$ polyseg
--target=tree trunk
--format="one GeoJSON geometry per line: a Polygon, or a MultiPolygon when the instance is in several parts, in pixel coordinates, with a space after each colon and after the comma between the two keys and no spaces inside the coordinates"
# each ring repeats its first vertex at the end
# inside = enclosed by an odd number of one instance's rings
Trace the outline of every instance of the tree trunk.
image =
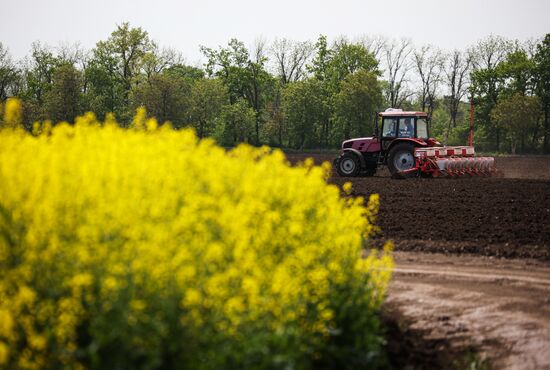
{"type": "Polygon", "coordinates": [[[500,128],[497,127],[496,132],[495,139],[496,137],[496,151],[499,152],[500,150],[500,128]]]}
{"type": "Polygon", "coordinates": [[[545,105],[544,114],[544,131],[543,148],[543,152],[546,154],[550,154],[550,126],[549,117],[550,103],[547,102],[545,105]]]}
{"type": "Polygon", "coordinates": [[[520,141],[521,147],[521,153],[524,154],[525,154],[525,134],[523,133],[522,132],[520,141]]]}
{"type": "Polygon", "coordinates": [[[325,145],[328,149],[329,146],[330,140],[330,120],[328,119],[326,119],[325,128],[325,145]]]}
{"type": "Polygon", "coordinates": [[[282,124],[283,126],[282,120],[279,120],[278,129],[278,138],[279,144],[282,148],[283,145],[282,130],[282,124]]]}
{"type": "Polygon", "coordinates": [[[538,134],[540,123],[538,119],[537,120],[537,125],[534,130],[533,133],[531,141],[531,147],[533,152],[537,152],[538,151],[537,148],[536,141],[538,134]]]}
{"type": "Polygon", "coordinates": [[[257,110],[256,115],[255,124],[256,140],[256,144],[258,145],[260,144],[259,131],[259,124],[260,116],[259,118],[259,113],[257,110]]]}

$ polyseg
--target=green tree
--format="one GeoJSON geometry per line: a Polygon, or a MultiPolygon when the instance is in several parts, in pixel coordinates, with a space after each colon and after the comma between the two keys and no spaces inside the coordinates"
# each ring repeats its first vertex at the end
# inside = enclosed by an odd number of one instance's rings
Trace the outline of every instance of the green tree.
{"type": "Polygon", "coordinates": [[[134,87],[132,91],[132,99],[134,103],[134,107],[140,106],[144,106],[149,114],[155,117],[161,123],[168,121],[172,123],[175,128],[180,128],[191,122],[188,113],[191,103],[190,99],[192,87],[191,80],[168,73],[153,74],[147,81],[134,87]]]}
{"type": "Polygon", "coordinates": [[[316,79],[322,81],[326,80],[329,73],[329,64],[332,57],[333,52],[328,46],[327,37],[323,35],[320,35],[315,45],[316,54],[313,59],[310,65],[307,66],[308,71],[313,74],[316,79]]]}
{"type": "Polygon", "coordinates": [[[493,109],[498,103],[500,94],[504,91],[505,85],[505,80],[499,65],[506,60],[506,56],[512,51],[512,44],[507,40],[501,37],[495,36],[490,36],[485,39],[481,40],[470,52],[474,69],[471,75],[471,85],[470,92],[474,100],[476,121],[485,127],[486,132],[489,136],[488,141],[493,144],[489,149],[500,151],[504,136],[500,126],[493,123],[491,119],[491,113],[493,109]]]}
{"type": "Polygon", "coordinates": [[[215,129],[217,119],[218,119],[224,105],[228,104],[228,93],[227,89],[221,80],[217,79],[202,79],[195,82],[191,90],[191,103],[189,113],[190,119],[194,128],[196,129],[197,135],[201,138],[212,135],[215,129]]]}
{"type": "Polygon", "coordinates": [[[504,130],[506,131],[510,144],[511,153],[515,155],[519,145],[520,151],[525,152],[528,136],[535,140],[538,123],[541,112],[541,107],[539,99],[533,96],[527,96],[517,93],[499,102],[491,113],[492,120],[504,130]]]}
{"type": "Polygon", "coordinates": [[[140,28],[131,28],[129,23],[125,22],[118,26],[107,40],[97,42],[87,75],[91,85],[91,95],[92,107],[97,109],[100,113],[113,112],[127,119],[131,113],[129,107],[129,98],[133,83],[139,82],[138,76],[144,64],[147,60],[147,55],[154,50],[155,46],[149,38],[148,33],[140,28]]]}
{"type": "Polygon", "coordinates": [[[155,44],[153,42],[151,50],[145,52],[142,57],[141,66],[141,70],[143,77],[147,80],[154,76],[158,75],[175,65],[180,65],[183,59],[180,53],[170,48],[165,48],[161,49],[155,44]]]}
{"type": "Polygon", "coordinates": [[[88,86],[86,90],[86,96],[87,106],[90,110],[95,112],[99,117],[103,117],[110,112],[114,113],[121,118],[127,108],[124,103],[124,87],[117,73],[117,62],[115,57],[104,53],[104,50],[94,50],[94,56],[90,61],[85,73],[85,77],[88,82],[88,86]]]}
{"type": "Polygon", "coordinates": [[[227,146],[232,146],[241,142],[249,142],[253,140],[254,136],[254,127],[256,120],[255,112],[244,99],[238,99],[235,103],[226,105],[222,107],[220,116],[218,120],[214,136],[220,145],[227,146]]]}
{"type": "Polygon", "coordinates": [[[378,66],[378,62],[370,52],[362,45],[349,43],[344,39],[335,44],[333,48],[328,48],[326,36],[321,35],[316,44],[316,54],[308,68],[316,79],[322,81],[329,83],[332,92],[338,92],[340,83],[349,75],[361,70],[371,71],[379,75],[378,66]]]}
{"type": "MultiPolygon", "coordinates": [[[[372,106],[357,108],[353,106],[353,112],[344,112],[345,107],[350,107],[345,100],[346,95],[357,97],[351,90],[369,90],[373,88],[371,82],[376,80],[380,73],[378,69],[378,62],[372,53],[363,45],[350,43],[344,39],[337,41],[331,49],[328,46],[326,37],[321,35],[315,45],[316,53],[308,69],[318,83],[315,87],[319,95],[314,101],[319,105],[321,114],[317,114],[315,124],[317,128],[315,132],[320,147],[326,147],[337,144],[341,138],[352,133],[351,127],[359,127],[357,114],[364,114],[363,110],[372,110],[372,106]],[[369,86],[360,87],[356,84],[359,80],[363,82],[369,81],[369,86]],[[358,81],[356,78],[350,78],[348,82],[348,77],[359,73],[358,81]],[[347,92],[340,94],[345,83],[347,92]]],[[[301,125],[297,125],[294,116],[294,123],[288,127],[303,127],[299,131],[307,133],[310,131],[302,129],[307,127],[307,117],[301,125]]],[[[377,92],[381,85],[376,81],[376,89],[370,91],[375,95],[369,98],[378,101],[377,92]]]]}
{"type": "Polygon", "coordinates": [[[4,102],[10,96],[12,96],[15,91],[13,91],[17,84],[20,78],[20,74],[18,69],[12,59],[7,48],[0,42],[0,102],[4,102]]]}
{"type": "Polygon", "coordinates": [[[325,144],[323,141],[326,137],[328,127],[329,107],[325,89],[322,82],[316,79],[309,79],[288,84],[283,93],[283,103],[285,119],[289,127],[290,139],[290,145],[297,149],[321,147],[325,144]]]}
{"type": "Polygon", "coordinates": [[[340,84],[349,75],[361,71],[372,72],[375,77],[379,75],[378,66],[378,62],[370,52],[363,46],[359,44],[353,44],[343,41],[337,44],[336,44],[332,51],[330,61],[328,65],[328,73],[335,92],[339,90],[340,84]]]}
{"type": "Polygon", "coordinates": [[[342,81],[340,92],[335,95],[334,102],[335,139],[339,142],[344,139],[361,136],[365,136],[373,132],[373,128],[372,123],[375,112],[379,109],[383,102],[382,90],[375,73],[365,70],[361,70],[355,73],[350,74],[342,81]]]}
{"type": "Polygon", "coordinates": [[[501,144],[503,137],[503,133],[500,126],[494,124],[491,119],[491,112],[498,103],[498,99],[504,88],[504,81],[499,70],[494,69],[487,69],[477,70],[472,73],[472,84],[470,90],[474,101],[476,122],[485,127],[489,136],[488,141],[492,143],[491,150],[501,151],[501,144]]]}
{"type": "Polygon", "coordinates": [[[518,94],[525,95],[532,95],[534,92],[534,64],[533,60],[529,57],[525,51],[519,48],[507,55],[505,60],[497,67],[505,82],[505,87],[503,93],[507,96],[518,94]]]}
{"type": "Polygon", "coordinates": [[[71,64],[63,64],[55,69],[52,76],[52,81],[50,89],[45,93],[44,104],[45,116],[55,122],[65,121],[69,122],[73,122],[75,117],[83,113],[82,78],[82,74],[71,64]]]}
{"type": "Polygon", "coordinates": [[[537,45],[537,50],[534,58],[534,72],[535,88],[536,94],[539,98],[541,103],[544,118],[543,149],[544,153],[550,154],[550,121],[549,117],[550,113],[550,34],[546,34],[545,38],[541,43],[537,45]]]}
{"type": "Polygon", "coordinates": [[[226,48],[220,48],[216,50],[209,48],[201,47],[201,50],[208,60],[206,64],[206,70],[208,75],[217,77],[221,79],[227,87],[229,91],[230,102],[233,103],[242,98],[246,100],[255,113],[255,142],[260,143],[260,129],[263,122],[263,113],[275,80],[271,74],[266,70],[265,66],[267,59],[264,53],[262,43],[257,44],[253,59],[249,52],[242,42],[235,39],[231,39],[226,48]]]}
{"type": "Polygon", "coordinates": [[[31,57],[24,71],[25,85],[25,89],[23,93],[24,104],[25,110],[24,114],[26,121],[32,122],[38,120],[46,119],[43,108],[46,94],[51,89],[54,70],[58,66],[59,62],[50,49],[37,42],[32,44],[32,50],[31,57]]]}
{"type": "Polygon", "coordinates": [[[530,97],[534,95],[540,95],[540,101],[544,108],[544,92],[540,89],[543,79],[539,78],[539,71],[544,75],[544,70],[538,70],[536,59],[530,57],[528,52],[518,43],[513,43],[498,37],[490,37],[480,43],[474,51],[476,68],[472,74],[472,85],[471,90],[476,106],[476,117],[494,143],[492,149],[500,150],[503,142],[511,142],[511,150],[515,151],[518,147],[522,152],[537,150],[542,132],[539,119],[528,122],[518,122],[513,125],[503,115],[503,109],[509,107],[513,101],[523,106],[537,106],[534,103],[530,105],[522,101],[518,96],[530,97]],[[522,134],[514,129],[519,126],[524,130],[522,134]],[[494,120],[497,116],[499,118],[498,122],[494,120]],[[499,108],[500,103],[505,104],[499,108]]]}
{"type": "Polygon", "coordinates": [[[202,69],[195,67],[190,66],[179,63],[181,64],[176,64],[169,67],[163,72],[169,76],[179,77],[194,81],[201,79],[205,77],[205,73],[202,69]]]}
{"type": "Polygon", "coordinates": [[[267,119],[263,126],[262,135],[262,140],[272,146],[289,146],[289,137],[288,126],[284,116],[283,108],[283,94],[284,88],[289,82],[284,83],[282,79],[274,85],[272,96],[266,107],[267,119]]]}

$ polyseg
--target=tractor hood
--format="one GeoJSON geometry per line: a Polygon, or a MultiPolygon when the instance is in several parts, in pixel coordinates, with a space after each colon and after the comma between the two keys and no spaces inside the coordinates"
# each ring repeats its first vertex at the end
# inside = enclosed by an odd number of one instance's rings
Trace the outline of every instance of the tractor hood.
{"type": "Polygon", "coordinates": [[[361,152],[372,152],[380,150],[380,144],[377,137],[364,137],[362,138],[356,138],[344,141],[341,148],[342,150],[347,149],[353,149],[357,150],[361,152]]]}

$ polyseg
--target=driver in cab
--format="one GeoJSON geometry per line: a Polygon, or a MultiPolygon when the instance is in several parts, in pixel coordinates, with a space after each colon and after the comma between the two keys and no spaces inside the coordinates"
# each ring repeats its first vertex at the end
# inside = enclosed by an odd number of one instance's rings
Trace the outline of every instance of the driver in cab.
{"type": "Polygon", "coordinates": [[[412,138],[413,136],[413,127],[411,122],[411,118],[406,118],[405,117],[404,122],[400,123],[399,132],[399,137],[404,138],[412,138]]]}

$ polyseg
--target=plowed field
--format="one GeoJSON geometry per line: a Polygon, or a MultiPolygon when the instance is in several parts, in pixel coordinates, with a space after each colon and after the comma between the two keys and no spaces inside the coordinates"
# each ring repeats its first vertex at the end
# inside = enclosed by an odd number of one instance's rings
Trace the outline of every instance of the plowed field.
{"type": "MultiPolygon", "coordinates": [[[[505,173],[503,178],[420,179],[392,180],[386,170],[380,171],[373,177],[343,178],[334,173],[330,181],[338,185],[351,180],[354,189],[353,195],[366,197],[372,193],[380,193],[381,205],[378,223],[382,230],[381,238],[395,240],[396,250],[450,253],[470,253],[511,258],[535,258],[541,260],[550,260],[550,157],[496,157],[497,168],[505,173]]],[[[290,161],[294,163],[311,156],[317,163],[333,160],[334,154],[286,154],[290,161]]]]}

